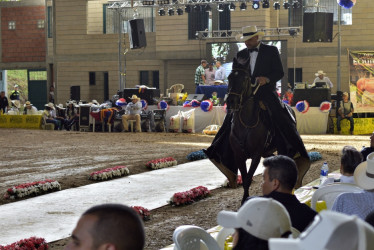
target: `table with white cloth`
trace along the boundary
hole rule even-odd
[[[297,111],[295,107],[292,107],[296,115],[297,125],[297,129],[300,134],[326,134],[329,115],[329,113],[327,112],[322,112],[319,107],[309,107],[308,111],[304,113]]]
[[[217,124],[218,125],[222,125],[225,117],[226,113],[223,106],[214,106],[211,111],[205,112],[199,107],[194,108],[194,107],[173,106],[169,106],[169,108],[166,113],[166,122],[167,130],[169,129],[169,125],[170,117],[175,115],[179,113],[177,112],[180,111],[185,112],[195,108],[195,131],[196,133],[200,133],[209,125]],[[151,111],[155,109],[158,109],[158,107],[154,105],[149,105],[146,111]]]

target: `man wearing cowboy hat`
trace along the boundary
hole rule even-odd
[[[374,153],[372,153],[367,156],[367,161],[363,162],[357,166],[354,172],[354,178],[356,185],[363,189],[363,192],[351,193],[344,193],[338,196],[333,204],[332,211],[336,211],[350,215],[356,215],[364,220],[368,214],[374,210]]]
[[[318,70],[317,74],[316,72],[315,75],[316,77],[312,85],[313,88],[315,86],[316,82],[325,82],[327,86],[327,87],[331,89],[333,86],[333,85],[329,78],[325,76],[327,74],[322,71],[324,70]]]
[[[45,104],[45,110],[43,112],[43,118],[46,123],[53,123],[54,125],[54,130],[59,130],[61,126],[61,122],[54,118],[53,115],[52,111],[54,111],[55,110],[54,105],[53,103],[47,103],[49,104]]]
[[[27,115],[37,115],[38,113],[38,112],[37,108],[32,105],[30,101],[26,101],[25,105],[24,114]]]
[[[129,103],[126,108],[126,114],[122,115],[122,120],[124,131],[124,132],[128,132],[128,120],[134,120],[136,121],[135,132],[141,132],[140,114],[142,109],[142,103],[140,102],[140,98],[139,98],[135,95],[133,95],[130,99],[133,101]]]
[[[279,154],[288,156],[293,159],[296,155],[301,156],[299,160],[295,158],[296,161],[302,161],[306,163],[304,166],[308,169],[309,163],[309,157],[302,140],[296,128],[296,123],[293,117],[289,113],[276,92],[276,82],[280,80],[284,75],[283,68],[278,49],[274,46],[265,45],[259,41],[259,37],[264,35],[264,32],[258,31],[256,26],[248,26],[242,28],[242,34],[237,34],[236,39],[241,42],[245,42],[246,48],[238,52],[232,68],[244,68],[248,70],[252,85],[257,84],[252,90],[258,89],[254,96],[256,102],[262,101],[265,105],[268,111],[275,134],[273,141]],[[227,114],[225,120],[221,128],[224,132],[220,133],[213,142],[211,147],[207,149],[206,153],[209,158],[221,163],[231,171],[222,170],[222,166],[217,166],[228,178],[231,183],[236,177],[238,166],[232,164],[231,157],[225,147],[227,135],[231,130],[231,117]]]

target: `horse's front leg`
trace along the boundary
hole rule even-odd
[[[246,170],[246,165],[244,161],[244,163],[245,171],[240,170],[242,174],[242,176],[244,192],[242,200],[242,204],[244,203],[249,196],[249,189],[252,182],[252,179],[255,172],[259,163],[260,163],[261,157],[256,157],[251,160],[251,163],[250,168],[248,172]],[[243,177],[243,172],[245,172],[244,176]]]

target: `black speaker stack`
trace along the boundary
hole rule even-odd
[[[303,42],[332,42],[333,22],[333,13],[315,12],[313,13],[304,13],[303,20]]]
[[[129,34],[130,46],[131,49],[136,49],[144,47],[147,45],[146,40],[145,32],[144,21],[143,19],[132,19],[134,20],[129,20],[129,26],[130,30]]]

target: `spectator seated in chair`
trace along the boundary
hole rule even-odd
[[[245,202],[238,212],[224,211],[219,212],[217,218],[217,223],[225,228],[234,228],[235,232],[233,236],[233,250],[249,249],[264,250],[268,249],[268,240],[271,238],[278,238],[283,237],[287,238],[291,233],[291,223],[288,212],[282,204],[275,200],[270,198],[263,198],[257,197]]]
[[[60,129],[61,131],[64,127],[67,131],[68,129],[68,120],[66,118],[66,108],[63,107],[63,104],[58,104],[60,105],[56,105],[56,109],[52,110],[52,116],[59,121],[60,121],[61,125],[60,124]]]
[[[67,250],[84,249],[96,249],[119,250],[143,250],[145,243],[145,237],[144,226],[140,216],[136,213],[134,209],[120,204],[105,204],[101,205],[95,206],[83,213],[72,233],[71,239],[65,249]]]
[[[38,112],[37,108],[32,105],[30,101],[26,101],[24,110],[24,114],[27,115],[37,115],[38,113]]]
[[[135,120],[136,122],[135,128],[135,132],[141,132],[141,123],[140,114],[142,110],[142,103],[140,102],[140,98],[139,98],[135,95],[134,95],[130,98],[132,102],[129,102],[127,106],[126,107],[126,112],[123,116],[122,114],[122,120],[124,131],[124,132],[128,132],[128,121],[131,120]]]
[[[53,104],[51,103],[47,103],[49,104],[45,104],[45,110],[43,112],[43,117],[46,123],[52,123],[56,126],[54,126],[54,130],[59,130],[61,125],[61,122],[56,119],[52,116],[52,112],[51,111],[55,109]]]
[[[265,169],[263,174],[262,191],[264,197],[272,198],[280,202],[287,210],[291,218],[292,226],[301,232],[312,222],[317,213],[305,204],[300,203],[298,199],[292,193],[296,183],[298,174],[295,162],[289,157],[281,155],[278,155],[267,158],[262,162]]]
[[[341,183],[346,183],[355,184],[354,177],[354,172],[356,168],[362,161],[362,154],[353,147],[351,146],[344,146],[342,151],[341,162],[340,170],[341,176],[339,180],[336,180],[332,177],[331,177],[327,179],[322,183],[321,183],[320,187],[329,184],[336,182]]]
[[[353,114],[354,110],[352,102],[348,100],[349,97],[347,92],[344,92],[343,95],[343,101],[340,102],[340,107],[338,110],[337,124],[337,128],[339,135],[341,132],[341,128],[340,123],[342,119],[348,119],[350,122],[350,134],[352,134],[353,136],[354,130],[354,125]]]
[[[74,126],[73,125],[79,126],[79,120],[78,107],[76,107],[73,101],[69,101],[66,109],[67,123],[67,130],[72,130],[70,129]],[[79,128],[76,129],[79,130]]]
[[[363,192],[347,193],[342,194],[337,197],[331,210],[351,215],[356,215],[364,220],[370,212],[374,211],[374,153],[368,154],[367,160],[358,165],[354,172],[354,178],[356,185],[360,187],[364,190]]]

